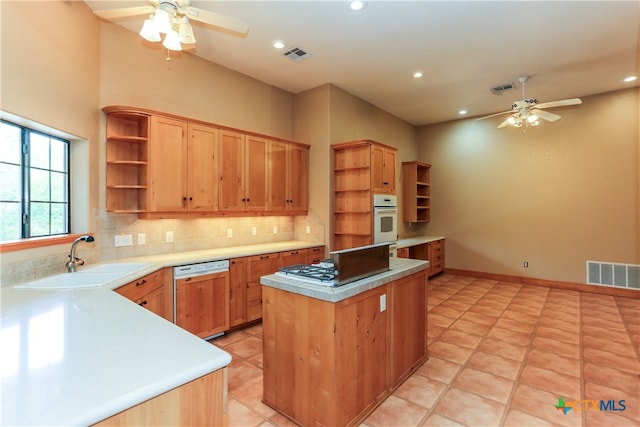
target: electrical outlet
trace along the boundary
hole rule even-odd
[[[133,245],[133,241],[132,234],[127,234],[122,236],[123,238],[123,246],[131,246]]]
[[[386,311],[387,306],[386,295],[387,294],[384,294],[380,296],[380,312],[382,312]]]
[[[137,244],[140,245],[145,245],[146,243],[146,234],[144,233],[138,233],[137,236]]]
[[[233,238],[233,230],[232,228],[228,228],[227,231],[227,238]]]
[[[529,264],[528,261],[524,261],[523,266],[524,268],[528,268]]]
[[[252,236],[256,236],[257,234],[257,228],[256,226],[252,226],[251,228],[251,232]]]
[[[174,236],[173,231],[167,231],[166,234],[166,240],[165,238],[166,243],[173,243],[174,241]]]
[[[273,228],[273,234],[276,235],[278,234],[278,227],[274,225]]]
[[[311,232],[311,228],[308,224],[306,227],[306,234],[310,234]]]

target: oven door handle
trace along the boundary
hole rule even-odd
[[[375,208],[375,214],[397,214],[397,209],[393,208]]]

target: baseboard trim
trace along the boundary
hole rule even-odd
[[[506,275],[493,273],[447,268],[443,271],[447,274],[468,276],[485,279],[502,281],[519,283],[528,285],[541,286],[551,288],[573,290],[585,292],[640,299],[640,291],[628,289],[622,289],[611,287],[594,285],[590,285],[579,283],[560,281],[519,276]]]

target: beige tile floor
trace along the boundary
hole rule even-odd
[[[363,422],[362,427],[406,426],[640,426],[640,300],[441,274],[429,281],[429,360],[410,377]],[[258,324],[211,341],[232,354],[233,360],[229,368],[229,426],[285,426],[296,425],[262,403],[262,327]],[[599,411],[589,402],[578,403],[566,415],[555,407],[560,396],[567,402],[579,400],[615,400],[617,409],[622,409],[618,402],[624,399],[626,410]]]

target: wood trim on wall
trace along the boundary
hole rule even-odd
[[[605,286],[591,285],[580,283],[569,282],[535,278],[530,277],[506,275],[457,269],[452,269],[446,268],[444,272],[447,274],[468,276],[478,278],[525,284],[525,285],[542,286],[551,288],[571,290],[615,296],[631,298],[636,299],[640,299],[640,290],[627,289],[623,289]]]

